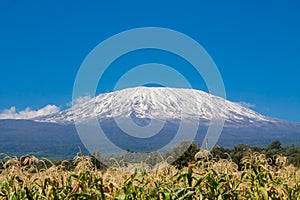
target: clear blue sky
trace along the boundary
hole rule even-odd
[[[23,109],[28,106],[34,109],[42,107],[48,104],[53,104],[65,107],[67,102],[71,102],[73,83],[77,72],[83,60],[92,49],[103,40],[115,34],[125,30],[140,27],[153,26],[169,28],[185,33],[203,45],[218,66],[225,84],[228,99],[237,102],[243,101],[256,105],[253,109],[263,114],[292,121],[300,121],[300,86],[299,82],[300,70],[300,1],[183,1],[179,3],[172,1],[110,1],[106,3],[99,1],[0,1],[0,64],[1,68],[0,89],[0,110],[14,106],[19,109]]]

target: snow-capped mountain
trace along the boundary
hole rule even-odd
[[[183,140],[191,139],[200,144],[205,140],[207,131],[212,118],[217,119],[224,119],[225,123],[217,144],[224,147],[232,147],[238,144],[259,145],[266,145],[275,140],[279,140],[284,144],[291,144],[300,145],[300,124],[276,119],[262,115],[241,105],[201,91],[190,89],[147,87],[135,87],[99,95],[89,100],[57,113],[26,120],[0,120],[0,149],[4,152],[11,152],[22,155],[32,152],[37,153],[41,156],[48,156],[63,157],[77,152],[77,146],[84,148],[81,137],[88,138],[92,145],[96,145],[96,150],[104,154],[107,149],[112,152],[106,144],[113,143],[124,150],[129,149],[135,151],[151,151],[164,146],[171,141],[175,144]],[[88,123],[90,119],[96,117],[105,135],[99,137],[97,129]],[[74,121],[81,122],[88,127],[87,131],[79,134],[77,124],[75,127]],[[131,119],[138,125],[132,129],[127,119]],[[157,134],[151,135],[154,130],[158,130]],[[161,128],[159,123],[155,122],[165,122]],[[150,124],[144,129],[146,124]]]
[[[246,123],[250,124],[266,122],[266,123],[279,121],[268,117],[264,116],[254,111],[244,107],[238,103],[231,102],[222,98],[212,95],[202,91],[191,89],[168,88],[158,87],[138,87],[134,88],[129,88],[109,93],[101,94],[83,103],[63,111],[51,115],[39,117],[33,120],[41,122],[68,123],[72,123],[75,121],[87,120],[92,117],[96,117],[100,120],[118,117],[131,117],[133,116],[142,119],[158,119],[178,120],[182,119],[197,120],[205,120],[209,121],[213,118],[222,119],[229,123]]]

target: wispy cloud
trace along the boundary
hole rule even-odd
[[[39,116],[41,116],[55,113],[60,111],[60,108],[54,105],[49,105],[37,110],[31,110],[28,106],[25,110],[19,111],[18,112],[15,106],[13,106],[9,109],[8,109],[2,110],[4,111],[0,113],[0,119],[30,119]]]
[[[252,108],[256,107],[256,105],[248,102],[239,102],[240,105],[247,108]]]
[[[91,98],[91,96],[90,95],[86,95],[86,96],[79,97],[74,100],[73,102],[69,102],[67,105],[67,106],[72,107],[73,104],[74,108],[76,106],[86,102],[90,100]]]

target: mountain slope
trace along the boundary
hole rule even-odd
[[[300,144],[300,124],[271,118],[258,113],[240,105],[198,90],[170,88],[158,88],[136,87],[99,95],[83,103],[57,113],[28,120],[0,120],[0,151],[19,155],[30,153],[42,156],[65,157],[76,152],[78,146],[84,149],[82,137],[90,137],[93,144],[101,147],[99,151],[103,154],[112,152],[107,145],[111,142],[124,150],[129,149],[135,151],[151,151],[164,146],[179,135],[175,142],[179,142],[186,138],[192,139],[200,145],[204,141],[211,118],[225,119],[225,125],[217,144],[226,147],[232,147],[241,143],[252,145],[266,145],[275,140],[279,140],[284,144]],[[79,135],[73,121],[88,122],[93,116],[97,118],[106,136],[98,138],[97,127],[88,127],[88,131]],[[160,126],[143,129],[131,129],[127,122],[130,117],[137,125],[142,127],[154,121],[167,121],[156,135],[149,135]],[[193,129],[195,122],[200,123],[197,130]],[[183,120],[186,124],[184,129],[179,128]],[[122,128],[128,128],[129,131],[124,132]],[[196,136],[188,137],[190,135],[196,132]],[[127,133],[138,137],[130,137]],[[110,142],[105,142],[105,138],[108,138]],[[179,130],[181,134],[177,134]]]
[[[136,87],[99,95],[82,104],[75,106],[72,108],[50,115],[37,118],[33,120],[43,122],[68,123],[73,123],[74,118],[76,121],[87,120],[91,117],[97,117],[99,120],[116,117],[130,117],[134,116],[143,119],[147,118],[152,119],[165,119],[176,120],[180,119],[201,120],[210,120],[213,118],[223,119],[232,124],[234,123],[243,124],[243,123],[254,124],[258,122],[277,122],[278,120],[267,117],[240,105],[202,91],[190,89],[166,88],[162,88]]]
[[[77,154],[79,145],[82,150],[86,151],[79,138],[76,132],[76,128],[72,125],[63,125],[55,123],[45,123],[35,122],[31,120],[11,119],[2,119],[0,122],[0,152],[10,155],[23,156],[27,154],[33,154],[37,156],[50,158],[51,159],[64,159],[71,158]]]

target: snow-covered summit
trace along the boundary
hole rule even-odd
[[[74,106],[66,110],[53,114],[36,118],[33,120],[46,122],[65,123],[73,123],[74,119],[79,120],[87,120],[92,117],[97,117],[99,120],[116,117],[129,117],[133,115],[138,118],[163,119],[183,119],[181,118],[196,120],[210,120],[213,118],[223,119],[230,122],[241,122],[246,121],[249,123],[253,123],[258,121],[263,122],[271,122],[275,120],[273,119],[262,115],[241,105],[207,93],[202,91],[191,89],[170,88],[158,87],[138,87],[134,88],[129,88],[109,93],[101,94],[83,103]]]

